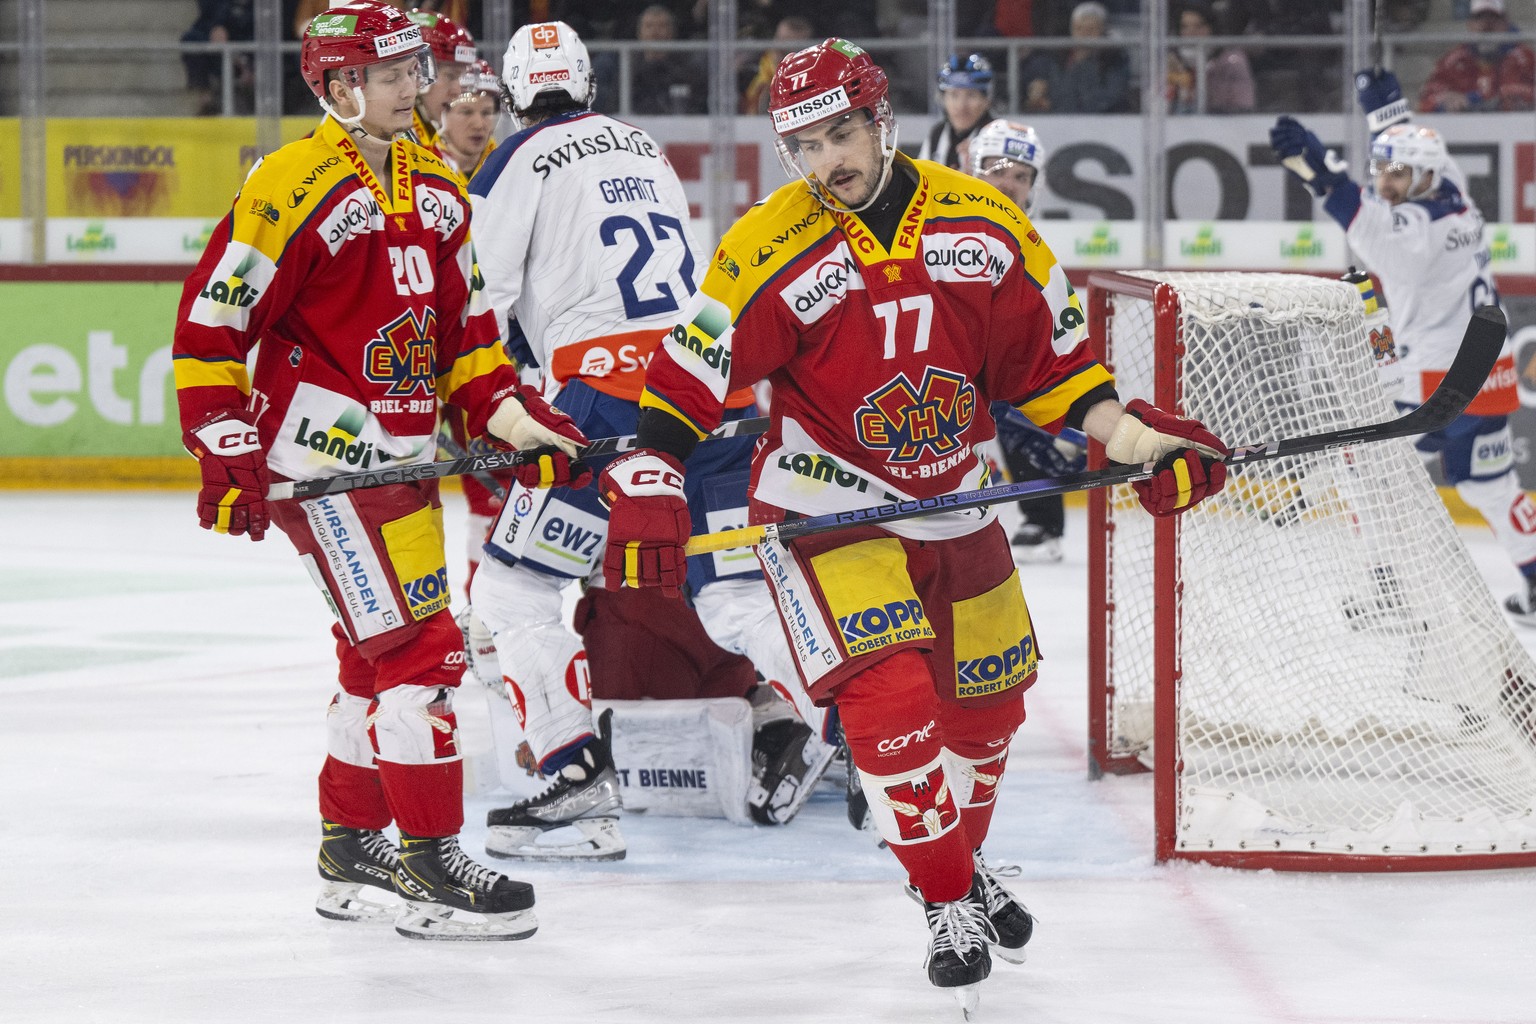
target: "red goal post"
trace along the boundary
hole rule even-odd
[[[1490,595],[1409,440],[1397,440],[1259,462],[1234,471],[1224,492],[1178,519],[1154,520],[1139,509],[1128,486],[1089,492],[1089,754],[1091,775],[1154,771],[1156,856],[1249,868],[1368,871],[1536,866],[1536,669]],[[1359,293],[1350,285],[1306,274],[1136,272],[1089,275],[1089,328],[1122,393],[1199,418],[1231,444],[1353,426],[1394,415],[1370,357]],[[1090,469],[1105,464],[1101,447],[1091,446]]]

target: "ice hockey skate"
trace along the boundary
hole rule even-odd
[[[861,779],[839,725],[839,751],[847,771],[845,783],[846,809],[848,820],[853,827],[862,831],[872,831],[874,827],[867,797],[863,791]]]
[[[383,833],[377,830],[355,829],[322,820],[322,843],[318,858],[318,867],[323,883],[316,905],[317,914],[331,920],[354,922],[381,922],[394,920],[402,907],[393,898],[383,903],[375,899],[378,890],[392,894],[396,892],[394,875],[399,865],[398,851]],[[372,887],[365,894],[364,886]]]
[[[553,783],[540,795],[488,813],[487,854],[502,858],[543,861],[608,861],[624,859],[627,847],[617,824],[622,801],[611,752],[611,711],[606,711],[599,717],[598,732],[581,750],[575,760],[555,772]]]
[[[1051,563],[1063,561],[1063,552],[1061,538],[1050,534],[1041,526],[1031,523],[1023,523],[1014,534],[1010,542],[1015,563]]]
[[[1536,629],[1536,577],[1527,577],[1522,580],[1522,584],[1519,591],[1506,597],[1504,604],[1504,609],[1518,625]]]
[[[978,1019],[980,991],[978,985],[990,975],[991,961],[988,946],[997,942],[997,934],[987,915],[979,881],[973,880],[972,891],[957,901],[928,903],[916,888],[909,884],[904,888],[908,896],[923,907],[931,934],[925,962],[928,979],[936,987],[951,989],[967,1022]]]
[[[752,767],[753,779],[748,791],[748,807],[753,819],[760,824],[786,824],[797,815],[836,754],[836,748],[819,740],[810,726],[797,718],[783,718],[768,723],[756,729],[753,736]]]
[[[402,833],[394,885],[407,903],[395,923],[397,933],[412,939],[474,941],[503,941],[527,938],[537,930],[537,921],[531,910],[534,904],[533,887],[475,863],[460,848],[457,837],[419,838]]]
[[[975,850],[973,856],[975,869],[973,892],[979,896],[996,937],[992,950],[1001,958],[1011,963],[1019,964],[1026,961],[1025,947],[1032,937],[1033,918],[1026,908],[1001,882],[997,875],[985,861],[980,850]]]

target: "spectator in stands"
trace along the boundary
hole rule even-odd
[[[816,41],[815,27],[809,19],[799,16],[790,16],[782,19],[777,23],[773,36],[774,47],[764,51],[750,77],[742,88],[739,112],[743,114],[768,113],[768,88],[775,70],[784,56]]]
[[[1338,94],[1342,53],[1338,47],[1321,50],[1279,47],[1250,53],[1257,98],[1264,110],[1294,113],[1298,111],[1336,110],[1339,105]],[[1228,0],[1226,34],[1250,34],[1263,36],[1336,35],[1342,24],[1342,0]]]
[[[642,50],[631,67],[632,111],[637,114],[695,114],[707,112],[708,100],[707,84],[708,80],[707,64],[700,54],[663,50]],[[670,41],[678,38],[677,18],[672,9],[662,3],[653,3],[641,12],[636,27],[636,39],[643,41]]]
[[[1074,46],[1063,55],[1032,59],[1027,66],[1024,109],[1031,112],[1068,113],[1113,113],[1131,111],[1129,60],[1122,50]],[[1108,13],[1104,5],[1096,0],[1086,0],[1073,8],[1069,34],[1076,39],[1100,39],[1105,37]]]
[[[1536,107],[1536,56],[1530,47],[1514,41],[1502,41],[1495,37],[1518,30],[1507,18],[1504,0],[1471,0],[1467,30],[1487,36],[1489,41],[1459,45],[1440,58],[1420,93],[1419,108],[1420,112],[1509,111],[1528,111]]]
[[[944,116],[933,126],[924,140],[918,155],[920,159],[932,160],[957,169],[969,169],[970,163],[965,146],[976,132],[996,116],[990,109],[994,88],[994,75],[991,63],[979,54],[952,54],[938,71],[939,100]]]
[[[1183,45],[1170,53],[1168,63],[1168,99],[1170,112],[1178,114],[1201,113],[1246,113],[1255,110],[1254,80],[1246,53],[1239,48],[1225,48],[1217,52],[1206,51],[1206,93],[1204,111],[1198,108],[1197,67],[1202,52],[1196,47]],[[1215,15],[1208,0],[1186,0],[1174,7],[1177,35],[1187,39],[1208,37],[1214,34]]]
[[[252,0],[198,0],[198,18],[181,38],[184,43],[221,43],[252,40],[254,36]],[[220,114],[222,106],[216,87],[222,82],[223,57],[220,53],[183,53],[188,85],[196,101],[196,113],[200,116]],[[238,92],[237,105],[244,110],[250,110],[252,75],[249,54],[236,54],[232,66]]]

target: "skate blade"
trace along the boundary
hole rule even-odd
[[[958,1003],[965,1021],[978,1021],[980,1017],[980,983],[954,987],[951,992]]]
[[[405,938],[432,941],[513,941],[531,937],[538,929],[538,921],[531,909],[503,914],[476,914],[434,904],[406,901],[404,908],[395,921],[395,931]]]
[[[623,860],[627,852],[626,842],[619,830],[616,816],[575,820],[559,827],[546,830],[537,827],[511,826],[490,826],[485,846],[487,854],[498,858],[540,862],[611,861]],[[555,841],[540,842],[550,835],[557,837]],[[573,828],[580,838],[568,837]]]
[[[1026,947],[1012,949],[995,944],[990,948],[993,955],[1011,964],[1017,965],[1025,963],[1027,959]]]
[[[345,922],[386,923],[395,920],[401,910],[401,904],[376,902],[361,896],[362,884],[328,881],[323,884],[321,893],[315,904],[316,913],[326,919]]]

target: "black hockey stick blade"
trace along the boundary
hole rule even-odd
[[[459,475],[487,473],[511,468],[537,459],[537,450],[495,452],[411,466],[402,466],[312,480],[275,483],[268,489],[267,500],[301,499],[365,488],[392,484],[435,480]],[[596,439],[578,450],[578,458],[585,459],[633,450],[638,440],[634,434]],[[709,441],[760,433],[767,429],[769,421],[765,416],[725,422],[702,440]]]
[[[1229,468],[1252,462],[1442,430],[1463,413],[1486,381],[1502,349],[1507,330],[1506,317],[1496,305],[1477,308],[1467,327],[1460,348],[1436,390],[1418,407],[1397,418],[1378,423],[1235,447],[1225,461]],[[785,541],[801,536],[857,525],[875,525],[945,512],[979,508],[1003,502],[1089,490],[1144,480],[1153,475],[1155,463],[1114,466],[1051,479],[1032,480],[928,498],[903,500],[863,509],[694,536],[686,546],[689,555],[753,545],[767,538]]]

